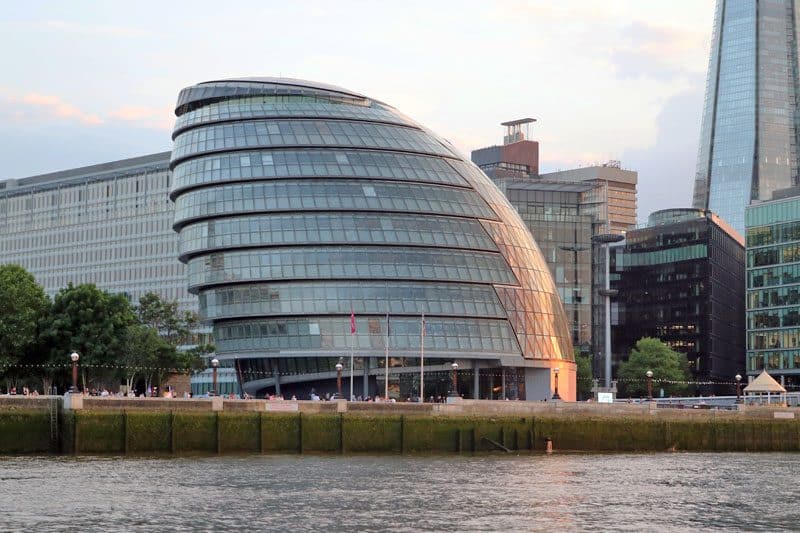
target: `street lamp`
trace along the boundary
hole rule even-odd
[[[741,383],[742,377],[741,375],[737,373],[735,377],[736,383],[736,393],[737,397],[736,399],[736,403],[742,403],[741,400]]]
[[[340,357],[340,361],[334,366],[337,372],[337,388],[338,394],[337,399],[342,399],[342,375],[343,365]]]
[[[647,385],[648,400],[651,401],[653,400],[652,391],[652,382],[653,372],[650,370],[646,371]]]
[[[553,369],[553,370],[555,377],[555,389],[554,393],[552,397],[552,400],[559,400],[561,399],[559,395],[558,389],[559,381],[559,373],[560,369],[557,367]]]
[[[458,397],[457,386],[457,373],[458,365],[455,361],[451,364],[452,372],[452,387],[449,396],[454,397]]]
[[[217,396],[217,375],[219,364],[219,360],[215,358],[211,360],[212,372],[212,391],[214,396]]]
[[[618,291],[610,289],[610,244],[624,240],[624,236],[617,234],[607,233],[592,236],[592,242],[604,245],[605,255],[605,272],[604,289],[601,289],[597,292],[604,298],[605,314],[604,335],[605,339],[605,361],[604,382],[607,389],[611,388],[611,369],[612,365],[611,356],[611,312],[610,299],[617,295]]]
[[[78,353],[73,351],[70,355],[70,358],[72,362],[72,382],[71,393],[77,393],[78,391],[77,385],[78,379],[78,369],[77,365],[80,357]]]

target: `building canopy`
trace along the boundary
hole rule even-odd
[[[786,389],[782,386],[764,370],[763,370],[761,374],[752,381],[744,390],[745,393],[785,393]]]

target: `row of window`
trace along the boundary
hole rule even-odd
[[[800,350],[788,350],[784,351],[760,353],[748,353],[747,362],[747,371],[752,372],[764,370],[796,369],[800,369]]]
[[[454,250],[376,247],[343,248],[308,247],[293,249],[273,249],[269,251],[243,251],[213,254],[192,259],[188,261],[190,286],[247,281],[293,279],[409,279],[478,282],[517,285],[516,279],[501,255],[487,252],[469,252]]]
[[[314,120],[254,120],[246,122],[201,127],[184,132],[176,137],[171,158],[173,163],[190,156],[212,151],[231,149],[282,146],[324,146],[361,147],[403,150],[453,157],[453,153],[425,132],[412,128],[372,123]]]
[[[287,97],[262,96],[228,100],[209,104],[180,116],[176,121],[174,131],[178,132],[191,127],[216,122],[260,118],[301,117],[350,119],[354,120],[391,122],[403,125],[409,124],[390,111],[377,106],[349,105],[345,102],[335,101],[322,97]]]
[[[800,326],[800,308],[788,308],[777,310],[766,310],[752,311],[747,313],[747,325],[748,329],[754,329],[773,328],[795,326]]]
[[[179,248],[181,255],[222,248],[303,244],[400,244],[468,248],[497,251],[497,247],[477,220],[472,219],[396,214],[346,213],[320,213],[283,215],[265,215],[209,220],[189,225],[181,229]]]
[[[767,307],[777,307],[791,305],[800,305],[800,287],[795,286],[789,287],[782,287],[775,289],[748,291],[747,298],[747,309],[753,309]]]
[[[467,183],[444,158],[399,153],[345,150],[271,150],[267,151],[250,151],[210,155],[197,158],[178,164],[173,171],[174,181],[173,193],[187,187],[202,184],[244,180],[254,178],[295,177],[371,177],[405,180],[418,180],[466,187]]]
[[[775,244],[786,242],[800,241],[800,221],[795,221],[779,224],[766,226],[750,227],[746,229],[746,243],[748,247],[752,247]],[[800,217],[800,205],[794,214],[793,218]],[[749,212],[754,208],[750,208]]]
[[[753,288],[768,287],[787,284],[800,283],[800,264],[793,264],[795,265],[775,266],[750,270],[747,272],[748,280],[747,288]]]
[[[214,330],[216,347],[219,353],[270,350],[329,350],[344,355],[351,349],[358,352],[379,350],[382,354],[386,336],[384,317],[356,317],[356,335],[350,335],[350,316],[336,318],[310,318],[259,320],[244,322],[228,322],[217,324]],[[421,335],[422,325],[420,317],[390,317],[389,350],[419,350],[423,337],[425,350],[433,356],[437,351],[476,353],[505,353],[519,355],[520,350],[510,326],[506,320],[473,319],[454,319],[435,317],[425,317],[425,335]]]
[[[757,267],[777,264],[782,263],[791,263],[800,261],[800,243],[752,250],[747,250],[747,267]]]
[[[286,314],[376,314],[387,313],[391,315],[399,314],[420,315],[424,313],[442,315],[504,318],[506,314],[491,286],[395,282],[309,282],[260,284],[213,288],[199,293],[200,314],[205,319],[216,319],[228,317]]]
[[[800,328],[796,327],[787,329],[768,331],[748,331],[747,336],[747,348],[759,350],[777,348],[800,348]]]
[[[319,179],[283,181],[230,185],[207,189],[200,189],[187,192],[176,199],[175,220],[176,224],[195,218],[219,215],[229,216],[240,213],[271,211],[332,210],[361,210],[415,212],[486,218],[495,218],[493,211],[474,191],[450,187],[379,181],[369,182],[349,180],[323,181]]]

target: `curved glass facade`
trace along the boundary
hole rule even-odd
[[[485,387],[478,369],[504,368],[503,395],[525,398],[525,369],[549,374],[540,380],[550,384],[550,367],[575,367],[567,320],[546,263],[520,217],[496,186],[476,167],[458,155],[449,144],[385,104],[346,90],[311,82],[265,78],[209,82],[185,89],[178,98],[171,165],[174,178],[170,196],[176,203],[175,228],[180,234],[180,259],[188,265],[190,289],[199,295],[201,317],[213,326],[218,359],[237,359],[244,380],[255,371],[260,377],[257,388],[273,384],[277,390],[288,360],[293,368],[314,368],[308,381],[331,378],[332,363],[349,352],[360,358],[366,390],[367,376],[382,372],[384,349],[391,353],[390,367],[413,365],[424,344],[425,364],[449,372],[449,360],[473,367],[476,386]],[[304,358],[313,358],[325,364],[297,365]],[[265,372],[276,372],[271,383],[263,378]],[[469,395],[488,397],[476,388]],[[488,382],[489,398],[497,384]],[[351,335],[351,315],[357,330]]]

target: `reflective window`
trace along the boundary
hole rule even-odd
[[[432,182],[461,186],[467,186],[466,180],[441,158],[398,153],[349,150],[272,150],[228,153],[199,157],[179,164],[173,169],[174,184],[172,193],[194,185],[279,177],[369,177]]]
[[[278,215],[265,215],[216,219],[190,224],[180,230],[179,251],[183,256],[201,251],[227,248],[303,244],[405,244],[464,248],[497,251],[497,247],[477,220],[471,219],[395,214],[345,213],[321,213]]]
[[[343,355],[352,347],[359,356],[365,353],[375,355],[382,353],[385,341],[385,317],[379,315],[372,317],[356,316],[357,333],[350,336],[350,317],[313,317],[270,319],[234,322],[222,322],[215,325],[214,333],[216,346],[220,352],[241,351],[335,351]],[[426,354],[458,353],[519,354],[520,350],[510,325],[504,320],[426,317],[424,342]],[[390,317],[389,349],[391,354],[419,352],[421,336],[421,317]]]
[[[336,247],[304,247],[293,249],[271,249],[267,251],[240,251],[214,254],[191,259],[188,263],[190,287],[221,283],[259,280],[304,279],[407,279],[480,282],[516,285],[517,281],[501,255],[487,252],[389,247],[362,247],[358,248]]]
[[[494,218],[494,214],[485,203],[474,191],[458,188],[404,183],[371,181],[375,196],[365,194],[362,181],[348,180],[329,181],[306,179],[230,185],[190,191],[177,197],[175,218],[176,224],[195,218],[253,212],[341,210],[359,210],[392,211],[441,214]]]
[[[453,156],[449,149],[421,130],[405,127],[375,123],[323,120],[253,120],[194,128],[175,137],[171,160],[174,163],[188,156],[231,149],[282,146],[329,146],[381,148]]]
[[[225,121],[259,118],[270,118],[289,117],[334,118],[384,122],[405,125],[410,124],[391,111],[380,107],[357,105],[352,102],[318,96],[302,96],[287,95],[283,96],[264,96],[243,98],[212,103],[178,117],[174,130],[177,133],[194,126]]]
[[[352,311],[356,314],[391,314],[419,315],[423,313],[456,316],[505,318],[505,313],[493,288],[483,285],[438,284],[418,282],[343,282],[336,281],[324,283],[312,282],[248,284],[213,288],[201,291],[199,295],[201,316],[205,319],[214,319],[249,316],[315,314],[333,314],[348,315]]]

